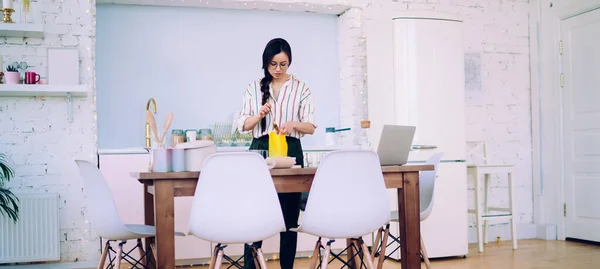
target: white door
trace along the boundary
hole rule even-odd
[[[563,44],[563,52],[561,56],[561,66],[564,77],[564,85],[561,89],[563,94],[563,115],[564,147],[565,161],[564,165],[566,214],[565,218],[566,230],[566,237],[592,241],[600,242],[600,9],[596,9],[561,21],[561,36]]]

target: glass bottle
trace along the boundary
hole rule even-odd
[[[185,142],[184,133],[185,132],[181,129],[176,129],[172,130],[172,145],[173,147],[180,143],[181,143]]]

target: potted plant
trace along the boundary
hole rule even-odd
[[[8,65],[7,70],[7,71],[4,75],[6,84],[19,84],[20,78],[20,74],[17,67],[13,65]]]
[[[19,219],[19,215],[18,198],[4,185],[8,182],[14,177],[14,171],[12,167],[11,167],[5,154],[0,153],[0,215],[5,216],[5,215],[16,223]]]

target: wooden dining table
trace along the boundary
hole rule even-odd
[[[152,244],[156,247],[156,258],[150,250],[150,257],[158,269],[175,268],[175,241],[174,218],[174,197],[193,196],[201,172],[132,172],[130,175],[144,185],[144,212],[146,225],[152,225],[156,227],[156,238],[146,238],[146,248]],[[421,268],[420,251],[419,171],[430,171],[434,170],[434,165],[404,165],[400,166],[382,166],[382,171],[387,189],[397,189],[401,250],[401,264],[403,269]],[[288,169],[274,169],[270,170],[277,193],[309,192],[317,168],[290,168]],[[352,257],[353,253],[346,252],[347,256]]]

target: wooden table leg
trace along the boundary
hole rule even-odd
[[[157,234],[156,238],[157,254],[157,269],[171,269],[175,268],[175,250],[174,227],[174,184],[173,180],[163,180],[154,180],[155,206],[155,218],[159,220],[155,225]]]
[[[403,173],[403,188],[398,190],[398,201],[401,253],[401,268],[406,269],[421,268],[420,253],[420,213],[419,190],[419,173],[416,172]]]
[[[148,192],[148,185],[145,183],[143,188],[144,194],[144,224],[154,226],[154,196]],[[151,249],[151,245],[156,243],[155,242],[154,238],[145,238],[145,251],[148,252],[147,260],[147,264],[156,266],[156,259],[153,254]]]

